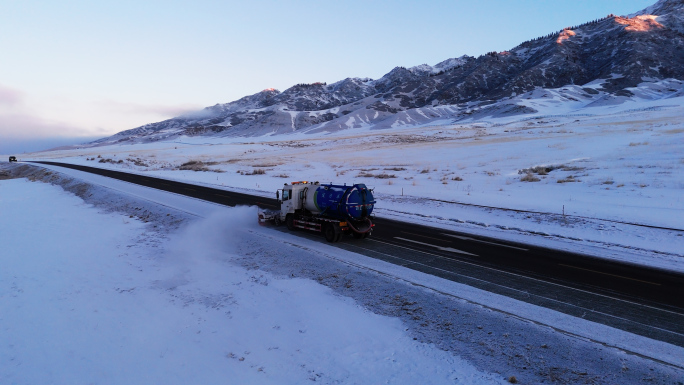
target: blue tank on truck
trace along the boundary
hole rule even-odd
[[[338,242],[343,234],[352,235],[358,239],[368,238],[374,227],[371,215],[376,202],[371,189],[361,183],[350,185],[320,184],[319,182],[297,181],[286,184],[276,192],[276,197],[280,205],[280,210],[259,210],[259,224],[273,222],[276,226],[284,222],[290,230],[303,229],[322,233],[329,242]]]
[[[355,184],[350,186],[329,184],[325,185],[320,185],[311,193],[307,192],[304,204],[305,208],[313,213],[332,218],[344,220],[350,219],[356,221],[361,221],[367,219],[373,211],[375,201],[371,190],[367,188],[365,184]]]

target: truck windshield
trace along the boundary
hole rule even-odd
[[[282,199],[284,201],[289,200],[290,198],[290,190],[283,190]]]

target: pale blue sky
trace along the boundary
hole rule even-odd
[[[0,0],[0,152],[7,152],[7,143],[16,138],[102,136],[175,116],[184,111],[232,101],[270,87],[283,90],[297,83],[321,81],[330,83],[348,77],[380,77],[395,67],[437,63],[448,58],[509,49],[526,40],[614,13],[629,14],[653,4],[656,0],[601,0],[545,1],[541,0],[419,1],[352,0],[344,1],[151,1],[60,1]]]

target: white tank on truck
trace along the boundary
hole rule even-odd
[[[259,212],[259,219],[260,223],[272,221],[278,224],[284,222],[290,230],[303,229],[317,231],[323,233],[329,242],[337,242],[343,234],[351,234],[356,238],[365,238],[370,235],[374,226],[371,217],[375,202],[372,191],[363,184],[344,185],[324,184],[313,182],[302,181],[284,185],[283,189],[277,191],[276,195],[281,205],[281,210],[276,212]]]

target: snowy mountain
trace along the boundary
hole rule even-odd
[[[660,0],[656,4],[629,16],[609,16],[525,42],[508,51],[488,53],[477,58],[466,56],[446,60],[434,66],[422,65],[410,68],[397,67],[379,79],[348,78],[333,84],[317,83],[296,85],[282,92],[270,88],[227,104],[217,104],[196,113],[138,127],[95,142],[101,144],[163,140],[179,136],[259,136],[290,133],[296,131],[327,132],[366,127],[377,129],[442,121],[455,122],[485,116],[536,113],[535,109],[523,101],[538,89],[556,89],[573,85],[573,96],[568,96],[567,101],[581,102],[579,108],[636,97],[659,98],[681,94],[681,83],[671,81],[684,78],[684,0]],[[664,81],[679,85],[674,88],[666,88],[659,93],[641,92],[641,88]]]

